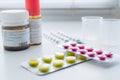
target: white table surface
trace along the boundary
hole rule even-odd
[[[34,74],[33,74],[26,70],[21,67],[20,65],[23,61],[27,60],[32,57],[40,57],[43,55],[47,55],[54,54],[55,52],[60,50],[59,48],[55,47],[55,44],[53,44],[49,41],[48,41],[44,38],[43,37],[43,41],[42,45],[37,46],[33,46],[26,50],[22,51],[18,51],[14,52],[10,51],[5,51],[3,48],[2,43],[2,39],[0,35],[0,80],[36,80],[115,80],[120,79],[120,59],[117,60],[119,61],[115,64],[111,65],[95,62],[97,61],[91,61],[87,62],[77,65],[74,66],[57,72],[44,76],[38,76]],[[80,22],[78,21],[53,21],[49,22],[42,22],[42,32],[59,32],[57,31],[65,32],[70,35],[77,36],[81,35],[80,34]]]

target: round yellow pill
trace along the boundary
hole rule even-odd
[[[72,56],[68,56],[67,58],[66,56],[66,62],[69,63],[75,63],[76,61],[76,57]]]
[[[75,53],[70,51],[66,51],[66,56],[75,56]]]
[[[50,69],[50,68],[49,64],[43,64],[41,65],[40,65],[38,69],[39,69],[40,72],[44,72],[44,73],[49,71]]]
[[[86,60],[87,58],[86,57],[81,55],[77,55],[77,59],[80,60]]]
[[[55,58],[58,59],[64,59],[64,53],[55,53]]]
[[[53,66],[57,68],[63,67],[64,64],[62,60],[56,60],[53,62]]]
[[[51,63],[52,61],[52,57],[44,56],[43,58],[42,56],[42,61],[46,63]]]
[[[35,58],[31,58],[28,62],[28,64],[32,67],[37,67],[39,63],[39,61]]]

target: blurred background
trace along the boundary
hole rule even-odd
[[[120,4],[120,0],[40,0],[41,8],[41,13],[43,18],[41,19],[46,20],[73,20],[71,21],[76,20],[81,20],[81,16],[102,16],[106,18],[120,18],[120,8],[119,10]],[[25,1],[26,0],[0,0],[0,10],[9,9],[24,9]]]

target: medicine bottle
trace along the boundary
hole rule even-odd
[[[41,24],[41,18],[40,5],[40,0],[25,0],[25,7],[26,9],[29,13],[29,20],[30,24],[29,22],[30,32],[30,45],[32,46],[36,45],[40,45],[42,42],[41,28],[42,27]]]
[[[4,49],[7,50],[12,51],[16,51],[23,50],[29,48],[30,38],[30,33],[28,25],[29,23],[29,13],[25,10],[3,10],[5,11],[1,11],[0,16],[1,16],[2,30],[3,41]]]

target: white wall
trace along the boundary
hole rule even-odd
[[[117,7],[115,8],[101,8],[97,9],[99,8],[94,9],[96,8],[92,9],[94,8],[89,9],[85,8],[87,9],[83,8],[67,8],[63,9],[65,8],[59,9],[42,9],[41,11],[42,15],[42,19],[45,20],[64,20],[62,19],[67,20],[80,20],[81,18],[81,16],[103,16],[105,18],[120,18],[120,8]],[[13,9],[11,5],[11,8],[8,9]],[[6,8],[2,8],[1,10],[5,9]],[[18,8],[21,8],[19,6],[18,4]],[[120,0],[119,0],[119,4],[120,2]],[[120,7],[120,5],[118,6]]]
[[[118,2],[118,0],[40,0],[41,8],[112,8],[117,6]],[[13,7],[19,8],[23,8],[25,5],[25,0],[0,0],[0,8],[15,8]]]
[[[116,8],[112,9],[42,9],[41,11],[42,19],[45,20],[64,20],[62,19],[67,20],[81,20],[81,17],[84,16],[103,16],[105,18],[120,18],[120,9],[119,8]],[[4,10],[6,9],[1,9]]]
[[[59,20],[63,20],[61,19],[68,20],[81,20],[81,16],[103,16],[105,18],[120,18],[120,13],[119,9],[68,9],[64,10],[60,9],[62,10],[44,10],[40,11],[42,12],[43,19],[53,20],[51,19]]]

